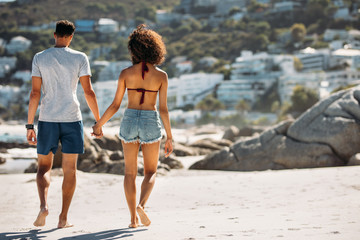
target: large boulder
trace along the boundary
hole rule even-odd
[[[324,167],[350,165],[357,165],[360,148],[360,88],[354,88],[336,93],[321,101],[301,115],[294,123],[291,119],[266,130],[259,135],[246,139],[241,139],[236,142],[228,149],[224,149],[209,155],[204,159],[192,165],[190,169],[212,169],[250,171],[255,170],[278,169]]]
[[[360,89],[354,89],[350,91],[341,91],[322,101],[314,107],[310,109],[292,124],[287,133],[287,135],[295,140],[308,143],[314,143],[314,142],[327,145],[332,149],[337,156],[347,161],[356,153],[360,152],[360,127],[359,123],[360,119],[360,109],[359,105],[360,99]]]

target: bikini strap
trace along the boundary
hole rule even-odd
[[[148,72],[149,70],[149,69],[146,64],[147,63],[143,61],[142,64],[142,77],[143,81],[144,79],[145,72]]]

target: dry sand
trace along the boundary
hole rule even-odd
[[[18,174],[0,175],[0,239],[82,239],[86,240],[101,239],[138,239],[155,240],[216,239],[304,239],[325,240],[338,239],[353,240],[360,239],[360,167],[330,168],[253,172],[193,171],[186,170],[172,171],[170,175],[158,177],[156,185],[147,205],[147,211],[152,223],[149,227],[140,227],[136,229],[128,229],[129,215],[123,192],[123,177],[109,174],[94,174],[79,172],[77,187],[68,219],[76,226],[66,229],[56,229],[61,203],[61,188],[62,176],[53,176],[49,192],[49,201],[50,213],[45,227],[39,228],[31,226],[38,212],[39,206],[34,174]],[[138,177],[138,189],[142,178]]]

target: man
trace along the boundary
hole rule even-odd
[[[100,118],[98,106],[95,93],[92,87],[90,78],[91,74],[88,58],[84,53],[70,49],[69,46],[72,40],[75,29],[74,24],[66,20],[62,20],[57,22],[54,34],[55,42],[55,46],[36,54],[33,59],[32,68],[32,88],[29,102],[27,132],[27,140],[29,144],[37,145],[38,161],[38,169],[36,178],[40,203],[40,211],[34,223],[35,226],[44,226],[46,217],[49,213],[47,201],[48,190],[50,183],[50,173],[53,161],[53,157],[57,149],[59,140],[62,145],[62,167],[64,175],[62,189],[62,210],[59,216],[58,228],[63,228],[72,226],[67,219],[68,210],[75,190],[76,182],[76,167],[78,155],[84,152],[83,123],[78,101],[76,96],[78,81],[82,85],[87,103],[94,116],[96,121]],[[42,98],[40,108],[38,126],[38,135],[36,136],[33,123],[42,92]]]

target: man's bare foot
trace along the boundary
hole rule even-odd
[[[148,217],[143,208],[139,205],[138,207],[137,205],[137,211],[140,217],[141,223],[145,226],[149,226],[151,223],[150,219]]]
[[[37,217],[37,218],[33,224],[33,225],[37,227],[44,226],[45,224],[46,217],[49,213],[48,208],[41,208],[41,209]]]
[[[137,228],[139,224],[138,217],[136,217],[135,223],[132,223],[127,227],[132,228]]]
[[[67,220],[59,220],[58,227],[59,228],[67,228],[75,226],[74,225],[67,222]]]

